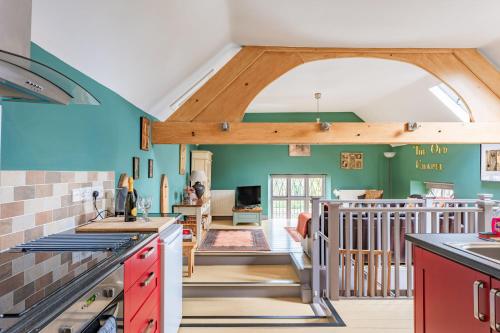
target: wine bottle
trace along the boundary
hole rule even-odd
[[[127,196],[125,202],[125,222],[131,222],[136,221],[137,217],[136,197],[135,194],[133,182],[133,178],[129,176],[128,180],[128,184],[129,183]]]

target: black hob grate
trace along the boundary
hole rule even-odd
[[[128,244],[138,238],[138,234],[122,233],[81,233],[79,234],[57,234],[44,237],[16,246],[14,249],[25,252],[51,252],[74,251],[114,251]]]

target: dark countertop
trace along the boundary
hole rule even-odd
[[[483,273],[498,279],[500,279],[500,264],[497,263],[455,248],[445,244],[448,243],[467,243],[472,242],[476,243],[481,242],[488,242],[490,241],[479,239],[478,234],[407,234],[405,238],[417,246],[424,249],[446,258]]]

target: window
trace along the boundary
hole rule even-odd
[[[470,122],[470,113],[467,107],[461,98],[450,88],[446,84],[442,83],[432,87],[428,89],[446,106],[449,109],[463,122]]]
[[[431,198],[441,198],[450,199],[454,198],[454,184],[448,183],[447,183],[425,182],[426,188],[427,190],[426,197]]]
[[[271,217],[278,219],[296,219],[300,213],[306,211],[311,212],[310,200],[314,197],[325,197],[325,175],[272,175],[270,183],[271,187],[270,191],[271,195]]]

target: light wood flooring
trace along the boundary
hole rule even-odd
[[[285,328],[273,327],[257,328],[253,327],[245,328],[194,328],[182,327],[179,333],[234,333],[262,333],[266,332],[277,333],[301,332],[322,333],[332,332],[345,333],[413,333],[413,302],[409,300],[343,300],[332,303],[346,324],[346,327],[316,327],[306,328],[302,327],[294,328],[287,327]],[[184,305],[185,315],[206,315],[210,313],[214,315],[240,315],[240,311],[249,315],[271,314],[276,315],[302,315],[311,309],[304,308],[308,306],[295,299],[265,299],[261,298],[245,299],[209,298],[211,299],[186,299]]]
[[[276,280],[287,280],[293,282],[299,282],[299,279],[295,271],[291,265],[209,265],[205,266],[201,265],[195,267],[195,273],[190,277],[184,277],[183,281],[188,283],[213,282],[223,283],[242,282],[268,282]]]

